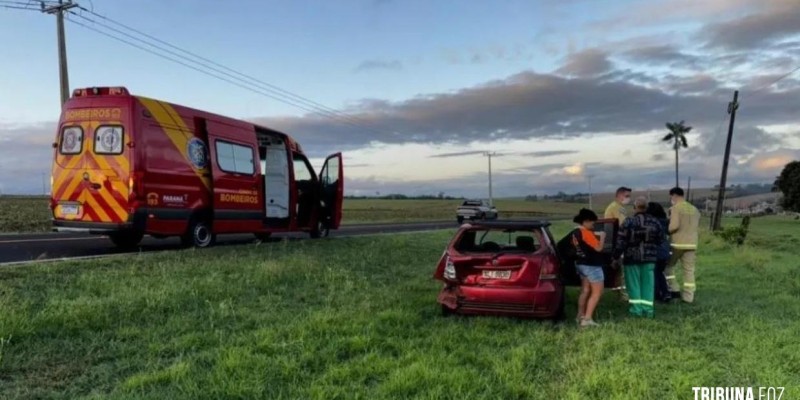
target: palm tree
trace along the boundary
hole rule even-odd
[[[667,142],[671,142],[673,148],[675,152],[675,169],[676,187],[680,186],[679,175],[679,152],[680,148],[687,148],[688,144],[686,134],[692,130],[692,126],[686,126],[683,120],[676,123],[666,123],[666,126],[670,133],[663,137],[662,141]]]

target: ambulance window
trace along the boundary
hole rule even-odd
[[[239,145],[222,141],[216,141],[215,146],[216,144],[217,161],[220,169],[226,172],[233,173],[252,175],[255,170],[253,152],[252,148],[248,146]]]
[[[62,131],[60,147],[60,153],[67,155],[81,153],[83,146],[83,131],[81,127],[77,126],[70,126],[68,127],[64,127]]]
[[[294,153],[293,158],[293,163],[294,169],[295,181],[313,181],[313,176],[310,167],[307,161],[303,156]]]
[[[115,155],[122,154],[123,150],[123,128],[120,126],[100,126],[95,130],[94,150],[95,154],[108,154]]]

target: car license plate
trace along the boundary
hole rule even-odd
[[[77,205],[63,205],[61,206],[62,214],[67,215],[77,215],[79,211],[79,206]]]
[[[482,274],[483,278],[498,279],[510,279],[511,273],[511,271],[505,270],[485,270]]]

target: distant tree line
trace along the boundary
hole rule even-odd
[[[726,188],[726,198],[732,198],[769,193],[774,190],[774,185],[767,183],[762,184],[754,183],[743,185],[739,184],[735,185],[731,185]],[[719,189],[719,185],[715,185],[714,189]]]
[[[447,195],[443,192],[438,193],[440,194],[434,195],[419,195],[411,196],[403,194],[392,194],[380,195],[379,193],[373,196],[355,196],[351,195],[349,196],[345,196],[346,199],[366,199],[389,200],[463,200],[465,197],[455,197]]]
[[[589,193],[582,193],[568,194],[564,192],[559,192],[554,195],[532,195],[526,196],[525,201],[535,202],[541,200],[546,201],[566,202],[571,203],[589,203]]]

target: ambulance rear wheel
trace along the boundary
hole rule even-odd
[[[182,243],[185,247],[191,247],[204,248],[212,246],[216,240],[216,236],[212,231],[209,223],[202,220],[192,220],[186,233],[181,239]]]
[[[141,241],[143,237],[143,233],[137,232],[117,232],[109,234],[109,238],[115,246],[121,249],[133,249],[137,247]]]

